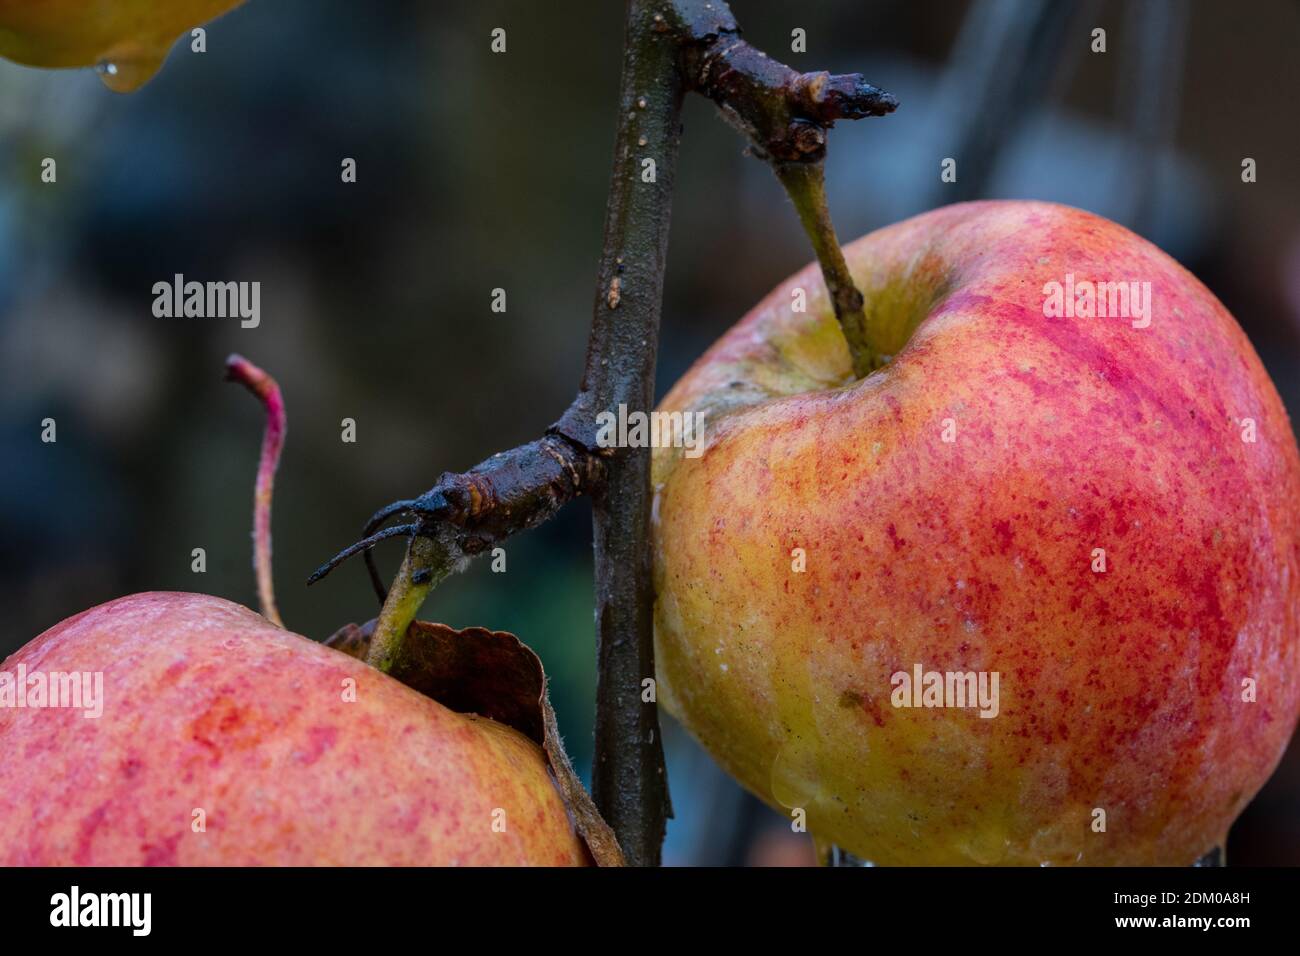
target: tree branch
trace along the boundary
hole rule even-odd
[[[775,60],[742,39],[741,32],[727,5],[717,0],[669,0],[669,18],[660,22],[659,29],[675,34],[683,48],[685,72],[691,89],[713,100],[726,119],[747,137],[756,156],[769,162],[814,162],[825,158],[826,132],[838,120],[883,115],[898,107],[896,98],[868,83],[860,74],[833,75],[824,71],[801,73]]]
[[[465,473],[443,473],[434,487],[416,499],[396,502],[373,515],[362,533],[369,537],[326,562],[312,574],[307,583],[317,582],[359,549],[365,553],[372,579],[384,605],[371,640],[367,661],[386,673],[396,657],[397,647],[430,590],[469,558],[481,554],[508,537],[550,519],[564,504],[604,481],[605,458],[552,433],[542,438],[496,455]],[[385,592],[365,543],[396,529],[379,530],[390,517],[413,514],[417,521],[401,527],[413,539],[391,592]]]
[[[575,496],[593,497],[598,675],[593,796],[631,865],[657,865],[670,807],[656,704],[642,701],[643,681],[654,677],[650,448],[601,448],[598,416],[603,412],[647,412],[654,404],[653,386],[682,98],[688,90],[707,95],[750,140],[752,153],[770,162],[789,191],[815,247],[855,363],[871,362],[858,293],[843,261],[826,206],[822,172],[827,130],[835,121],[891,112],[897,102],[855,74],[798,73],[746,44],[723,0],[628,0],[618,125],[590,338],[582,384],[574,401],[543,438],[488,459],[465,474],[444,473],[430,492],[383,508],[366,525],[365,538],[320,567],[308,582],[318,580],[347,558],[392,535],[412,537],[395,586],[387,594],[372,567],[372,576],[384,605],[370,652],[369,662],[386,670],[428,590],[468,558],[510,535],[544,521]],[[393,529],[381,526],[398,515],[414,519]]]
[[[685,90],[674,40],[656,28],[662,1],[629,0],[627,15],[617,134],[586,369],[579,396],[554,429],[588,450],[596,448],[596,414],[619,409],[648,412],[654,406],[654,380],[674,176],[681,130],[680,114]],[[652,554],[650,536],[650,448],[627,448],[608,459],[604,485],[596,489],[593,499],[598,674],[592,791],[596,805],[617,836],[630,865],[657,865],[670,806],[656,703],[642,701],[642,681],[654,678]]]

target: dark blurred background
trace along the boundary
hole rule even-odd
[[[160,76],[134,96],[110,94],[92,71],[39,71],[0,61],[0,605],[0,657],[68,615],[127,592],[152,589],[199,590],[255,604],[249,537],[252,485],[263,419],[254,399],[220,380],[226,353],[242,352],[279,377],[291,422],[275,500],[275,561],[280,605],[290,628],[320,638],[377,610],[359,563],[307,591],[305,574],[355,535],[378,505],[425,490],[437,476],[539,435],[570,401],[582,371],[613,140],[623,13],[619,2],[252,0],[209,27],[206,54],[179,43]],[[827,162],[832,208],[842,239],[957,199],[1015,197],[1065,201],[1119,221],[1156,242],[1202,278],[1244,325],[1294,416],[1300,409],[1300,123],[1300,6],[1290,0],[1113,3],[1034,0],[882,0],[824,3],[733,0],[748,39],[801,69],[859,70],[902,100],[896,115],[837,127]],[[705,103],[692,98],[686,109],[667,281],[659,382],[661,393],[712,340],[811,254],[776,181]],[[594,683],[590,521],[585,502],[509,544],[506,574],[481,561],[434,593],[422,617],[515,631],[543,656],[568,749],[583,770],[590,766]],[[673,804],[666,863],[810,863],[809,843],[738,788],[665,716]],[[1296,748],[1232,832],[1230,863],[1300,863],[1300,752]],[[151,286],[178,273],[197,280],[260,280],[262,325],[245,331],[234,319],[155,319]],[[40,160],[57,158],[58,185],[40,183]],[[940,183],[940,162],[958,158],[958,184]],[[492,28],[507,29],[507,54],[489,52]],[[340,183],[342,158],[357,159],[358,183]],[[357,420],[357,443],[340,442],[341,418]],[[45,417],[57,419],[57,444],[39,441]],[[191,573],[192,548],[206,548],[207,573]],[[490,311],[493,288],[507,289],[508,312]],[[1242,158],[1257,160],[1258,182],[1242,183]],[[806,30],[807,53],[790,52],[793,29]],[[1106,29],[1107,53],[1089,51],[1096,27]],[[401,554],[396,544],[379,553],[387,573]]]

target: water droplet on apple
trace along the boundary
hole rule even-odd
[[[813,840],[816,859],[821,866],[842,868],[847,867],[861,868],[876,867],[875,863],[857,856],[839,847],[833,843],[814,836]]]
[[[787,742],[778,753],[771,768],[771,792],[777,802],[788,809],[801,808],[808,812],[817,799],[820,790],[815,755],[796,738]]]
[[[95,70],[106,87],[116,93],[129,93],[137,90],[144,85],[158,73],[166,57],[166,51],[159,52],[145,52],[129,57],[116,57],[104,60],[96,65]]]
[[[1010,841],[1004,831],[1000,827],[994,826],[982,829],[966,844],[966,851],[972,860],[982,865],[995,865],[1001,862],[1006,856]]]

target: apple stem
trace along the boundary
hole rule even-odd
[[[284,626],[276,604],[272,576],[272,559],[271,510],[274,479],[283,445],[286,428],[286,411],[279,386],[269,374],[240,355],[232,354],[226,360],[226,379],[245,385],[262,403],[266,412],[266,422],[255,485],[253,534],[254,550],[254,565],[262,614],[275,625]]]
[[[388,593],[373,633],[365,662],[387,674],[398,659],[407,632],[432,588],[457,569],[456,547],[445,534],[436,536],[421,534],[412,539],[394,583]]]
[[[815,162],[779,162],[773,164],[774,170],[792,202],[817,256],[836,316],[847,341],[855,375],[860,379],[883,365],[882,357],[870,344],[863,296],[854,282],[836,234],[827,203],[823,162],[819,160]]]
[[[862,378],[885,363],[883,355],[871,347],[862,294],[856,288],[835,234],[826,199],[823,162],[827,151],[827,132],[837,120],[886,115],[898,107],[897,98],[867,82],[859,73],[835,75],[822,71],[801,73],[746,43],[727,5],[719,0],[669,0],[664,4],[672,12],[663,25],[679,37],[688,88],[717,102],[723,116],[749,140],[749,153],[770,164],[789,195],[817,255],[836,315],[846,338],[855,375]]]

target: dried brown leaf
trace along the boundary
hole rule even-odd
[[[613,832],[600,815],[565,753],[547,692],[547,680],[539,657],[513,634],[473,627],[458,631],[445,625],[414,621],[389,675],[456,712],[478,714],[514,728],[541,746],[579,834],[598,866],[623,866],[625,861]],[[347,624],[323,643],[351,656],[364,659],[375,621],[363,625]]]

